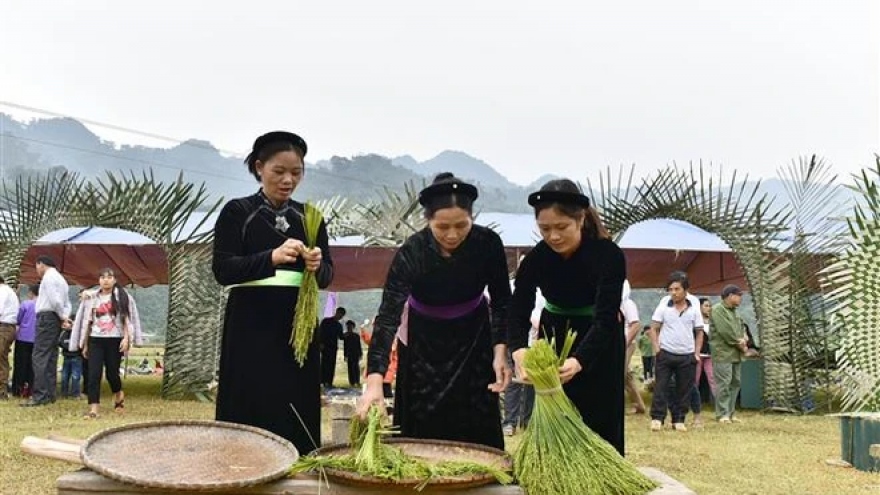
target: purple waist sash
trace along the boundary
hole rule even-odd
[[[453,305],[443,306],[430,306],[422,303],[410,296],[405,305],[401,319],[401,323],[398,329],[397,338],[406,346],[408,342],[408,311],[411,309],[421,314],[432,318],[449,320],[458,318],[469,314],[478,308],[485,298],[484,294],[481,294],[472,300]]]
[[[457,304],[445,306],[430,306],[422,303],[410,296],[407,301],[409,307],[421,314],[432,318],[441,319],[455,319],[471,313],[478,308],[485,296],[482,293],[472,300]]]

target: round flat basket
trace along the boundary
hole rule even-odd
[[[512,467],[511,459],[505,451],[478,444],[438,440],[403,438],[390,438],[382,442],[399,448],[407,454],[430,462],[457,461],[467,461],[496,466],[508,470]],[[354,472],[330,468],[322,470],[330,480],[349,485],[377,488],[393,486],[398,487],[415,487],[423,483],[421,479],[404,479],[396,481],[358,474]],[[457,490],[489,484],[497,480],[490,474],[469,474],[465,475],[438,477],[430,480],[428,486],[437,489]],[[314,455],[336,455],[350,453],[350,444],[337,444],[315,450]]]
[[[298,453],[293,444],[281,437],[259,428],[225,422],[192,420],[137,423],[104,430],[91,436],[82,448],[82,459],[85,466],[109,478],[145,487],[175,490],[208,491],[219,491],[256,485],[278,479],[286,475],[290,467],[298,458]]]

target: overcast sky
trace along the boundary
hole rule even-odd
[[[880,3],[876,0],[801,1],[763,0],[710,1],[700,0],[585,2],[457,0],[431,1],[194,1],[0,0],[0,100],[169,136],[208,140],[220,149],[245,152],[259,133],[278,128],[299,132],[310,144],[309,160],[371,152],[392,156],[407,154],[424,161],[447,149],[461,150],[484,160],[516,182],[527,183],[548,172],[581,180],[608,166],[634,163],[642,175],[673,161],[680,164],[701,159],[756,176],[773,177],[776,169],[801,154],[819,153],[844,174],[870,164],[880,148],[880,76]],[[139,136],[94,128],[106,137],[138,144]],[[0,104],[0,112],[15,113],[15,109]]]

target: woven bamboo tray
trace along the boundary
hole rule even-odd
[[[286,439],[259,428],[225,422],[192,420],[188,421],[167,421],[132,424],[103,430],[88,438],[81,451],[83,464],[94,471],[113,479],[145,487],[178,490],[203,491],[219,491],[261,484],[284,477],[298,457],[296,448]]]
[[[508,454],[501,450],[479,444],[429,439],[392,438],[383,440],[384,443],[400,448],[407,454],[432,462],[453,461],[469,461],[498,466],[509,471],[512,467],[512,462]],[[337,469],[324,469],[323,471],[329,479],[342,484],[374,488],[389,487],[415,487],[423,483],[422,479],[406,479],[394,481]],[[494,476],[486,474],[437,477],[429,481],[428,486],[434,489],[455,490],[486,485],[496,482]],[[314,455],[339,455],[349,453],[351,448],[349,444],[337,444],[315,450]]]

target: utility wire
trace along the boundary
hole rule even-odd
[[[80,122],[151,138],[163,140],[184,146],[190,146],[211,151],[226,153],[238,158],[244,158],[241,153],[216,148],[210,145],[205,145],[198,142],[186,141],[153,133],[136,130],[116,125],[74,117],[47,110],[0,100],[0,105],[42,114],[58,118],[67,118],[76,120]],[[127,161],[194,174],[225,179],[245,183],[251,183],[251,181],[236,177],[203,171],[185,169],[181,167],[97,150],[83,148],[65,144],[15,135],[8,132],[2,132],[0,135],[14,139],[40,144]],[[376,188],[384,188],[388,184],[380,184],[372,181],[341,175],[319,167],[309,168],[309,173],[315,173],[323,176],[361,184]]]
[[[185,141],[181,139],[166,136],[154,133],[129,128],[113,124],[68,115],[55,112],[48,110],[11,102],[0,100],[0,105],[58,118],[63,118],[72,119],[82,123],[119,131],[125,132],[141,136],[171,142],[177,144],[183,144],[194,147],[220,152],[242,158],[245,156],[239,151],[234,151],[219,149],[212,146],[199,143],[194,143],[189,140]]]

